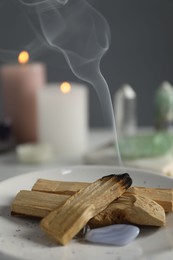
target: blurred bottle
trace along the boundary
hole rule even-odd
[[[154,114],[155,126],[157,130],[161,130],[170,128],[173,124],[173,88],[171,84],[169,82],[165,81],[159,86],[159,87],[155,94],[154,99]]]
[[[136,93],[133,88],[129,85],[125,84],[115,93],[114,102],[115,116],[116,124],[118,135],[131,135],[136,133],[137,125],[137,97]]]

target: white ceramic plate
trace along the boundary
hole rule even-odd
[[[34,183],[38,178],[44,178],[57,180],[74,181],[93,181],[107,174],[128,172],[133,180],[133,184],[142,186],[153,187],[173,188],[173,180],[169,178],[162,176],[143,170],[134,169],[130,168],[126,169],[122,168],[101,166],[77,166],[79,167],[62,168],[31,173],[15,177],[7,180],[0,183],[0,260],[14,259],[23,260],[29,259],[36,260],[40,259],[45,260],[52,260],[56,259],[61,260],[79,260],[84,259],[93,260],[97,259],[102,260],[120,260],[149,259],[167,259],[173,259],[173,213],[168,214],[166,227],[158,228],[145,227],[141,229],[140,235],[132,243],[122,247],[97,245],[81,242],[73,240],[67,245],[63,247],[58,245],[53,242],[40,230],[38,221],[29,220],[10,216],[10,206],[13,199],[19,190],[24,189],[30,189]]]

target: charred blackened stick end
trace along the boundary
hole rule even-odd
[[[122,184],[125,188],[126,189],[128,189],[132,184],[132,180],[129,174],[128,173],[125,173],[117,175],[117,177]]]
[[[128,173],[124,173],[122,174],[113,174],[102,177],[102,181],[103,180],[106,178],[115,178],[117,182],[121,182],[121,185],[124,186],[125,189],[128,189],[132,184],[132,180],[129,174]]]

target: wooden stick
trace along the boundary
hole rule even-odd
[[[16,196],[11,206],[11,214],[14,215],[42,218],[48,215],[51,211],[55,209],[65,202],[69,197],[69,195],[64,195],[54,194],[42,192],[31,191],[25,190],[21,190]]]
[[[164,208],[165,212],[172,212],[173,210],[173,189],[169,189],[155,188],[135,187],[130,187],[127,192],[132,192],[135,194],[141,195],[153,200],[159,204]]]
[[[35,191],[49,192],[50,193],[72,195],[74,194],[81,189],[88,186],[91,183],[79,182],[74,182],[58,181],[43,179],[38,179],[34,185],[33,184],[32,190]]]
[[[119,198],[111,203],[106,209],[90,220],[89,224],[91,228],[95,228],[109,225],[118,224],[125,224],[129,223],[138,225],[157,226],[161,226],[165,225],[166,221],[165,211],[164,211],[163,207],[154,201],[146,197],[144,197],[128,192],[130,193],[125,193]]]
[[[114,200],[119,197],[128,189],[132,182],[131,177],[127,174],[123,174],[119,175],[112,175],[106,176],[92,183],[75,194],[70,197],[63,205],[52,211],[44,218],[42,220],[40,225],[42,229],[59,243],[63,245],[67,244],[87,223],[90,219],[102,211]]]
[[[163,208],[153,201],[148,198],[137,195],[132,192],[125,192],[121,197],[109,204],[107,208],[91,219],[88,224],[92,228],[94,228],[113,224],[122,223],[131,223],[141,225],[147,225],[160,226],[164,225],[165,221],[165,216]],[[12,204],[12,215],[35,217],[42,218],[48,215],[52,211],[64,203],[69,197],[69,195],[63,195],[31,191],[21,190],[17,195],[15,199]]]
[[[82,182],[69,182],[57,181],[42,179],[38,179],[32,188],[32,190],[38,191],[49,192],[57,194],[67,194],[71,195],[74,194],[81,189],[88,186],[89,184],[90,183]],[[173,211],[173,189],[152,188],[138,187],[130,187],[129,191],[133,191],[136,195],[139,195],[144,196],[150,199],[155,201],[159,204],[164,208],[165,212],[169,212]]]

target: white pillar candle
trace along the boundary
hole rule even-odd
[[[37,94],[38,115],[38,125],[39,139],[41,143],[47,143],[51,144],[54,148],[57,154],[65,156],[76,156],[83,155],[86,151],[87,144],[88,124],[88,92],[86,87],[76,83],[66,83],[58,84],[51,84],[44,88],[39,90]],[[63,86],[63,93],[60,87],[60,85]],[[71,90],[67,88],[71,86]]]

